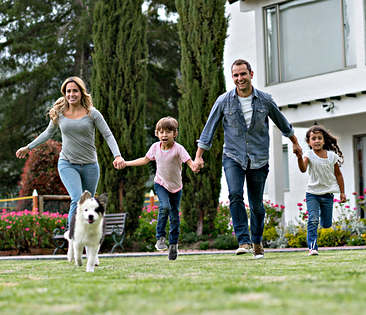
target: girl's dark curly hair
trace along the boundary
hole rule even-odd
[[[312,133],[322,133],[324,140],[324,144],[323,148],[326,150],[335,152],[339,157],[339,159],[337,163],[340,165],[344,163],[344,159],[343,154],[339,147],[337,143],[337,138],[332,135],[323,127],[319,125],[315,125],[310,128],[309,129],[306,134],[306,141],[309,145],[310,135]],[[311,148],[310,144],[309,147]]]

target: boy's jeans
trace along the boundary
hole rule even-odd
[[[224,155],[223,160],[224,169],[229,191],[230,209],[232,217],[235,234],[239,244],[248,244],[252,243],[259,244],[262,240],[264,224],[265,210],[263,204],[263,195],[265,183],[268,173],[268,164],[258,169],[250,169],[244,170],[239,163]],[[245,178],[247,182],[247,188],[250,210],[250,223],[251,237],[250,239],[248,228],[248,219],[243,197],[243,189]]]
[[[160,205],[159,208],[158,220],[156,230],[156,238],[158,239],[161,237],[166,237],[166,226],[169,215],[170,221],[169,244],[177,244],[178,242],[180,227],[179,209],[182,192],[182,190],[175,193],[170,192],[162,186],[154,182],[154,188],[159,200]]]
[[[68,228],[71,221],[72,216],[76,210],[77,204],[83,192],[87,190],[94,196],[97,186],[99,178],[100,172],[98,163],[86,164],[73,164],[68,161],[63,159],[59,159],[58,164],[58,170],[61,180],[69,194],[71,199],[71,202],[68,217]]]
[[[334,196],[331,192],[323,195],[315,195],[310,193],[306,193],[306,201],[308,214],[307,235],[307,240],[309,249],[318,249],[317,240],[317,231],[319,223],[319,216],[320,218],[320,223],[322,227],[327,228],[331,227],[332,223],[333,202]]]

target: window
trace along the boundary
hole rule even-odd
[[[352,0],[296,0],[274,5],[264,9],[267,84],[274,84],[343,69],[356,64],[355,41],[355,31],[352,23],[354,11],[351,5]]]

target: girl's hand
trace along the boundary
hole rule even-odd
[[[24,147],[22,147],[16,151],[16,157],[19,158],[25,158],[26,156],[30,151],[28,147],[26,146]]]
[[[346,197],[345,193],[340,193],[340,201],[343,202],[341,203],[346,202]]]
[[[117,156],[113,162],[113,166],[117,169],[121,169],[125,168],[126,164],[125,165],[125,161],[121,156]]]

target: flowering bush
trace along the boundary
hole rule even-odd
[[[29,252],[31,248],[53,248],[52,241],[53,230],[56,228],[65,229],[67,218],[67,214],[63,215],[56,213],[45,212],[41,213],[26,210],[22,211],[17,211],[7,212],[4,208],[1,213],[0,222],[0,250],[16,249],[20,252]]]

